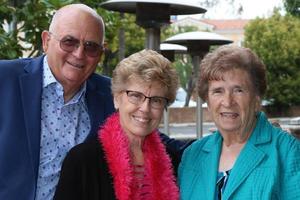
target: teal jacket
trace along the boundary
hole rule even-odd
[[[223,200],[259,200],[276,199],[293,200],[300,199],[300,141],[282,130],[271,125],[268,121],[265,115],[262,112],[258,114],[257,124],[252,134],[237,159],[233,167],[223,194]],[[218,131],[213,134],[196,141],[184,151],[181,163],[178,172],[178,178],[182,200],[214,200],[219,159],[221,150],[222,138]]]

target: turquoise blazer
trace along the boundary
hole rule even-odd
[[[276,199],[293,200],[300,199],[300,141],[284,131],[271,125],[262,111],[258,116],[257,124],[252,134],[237,159],[233,167],[223,194],[223,200],[259,200]],[[178,178],[180,189],[181,200],[214,200],[219,159],[222,145],[222,137],[218,131],[213,134],[198,140],[185,150],[178,171]]]

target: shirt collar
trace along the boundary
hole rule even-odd
[[[53,83],[58,83],[58,82],[55,78],[51,71],[47,61],[47,56],[45,56],[43,62],[43,88],[44,88]]]
[[[50,85],[54,84],[56,89],[57,94],[62,96],[63,94],[63,88],[61,84],[57,81],[52,72],[50,69],[47,59],[47,56],[45,56],[43,62],[43,88],[45,88]],[[82,101],[85,99],[81,97],[84,96],[85,96],[86,90],[86,80],[80,89],[69,102],[66,103],[69,104],[76,103],[81,100]]]

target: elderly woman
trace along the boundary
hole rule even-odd
[[[144,50],[130,56],[119,63],[113,73],[112,84],[112,91],[114,98],[114,104],[117,112],[107,119],[106,123],[101,127],[98,133],[98,140],[91,143],[84,143],[73,148],[69,153],[64,161],[60,179],[56,192],[55,199],[110,200],[174,200],[179,199],[179,194],[174,175],[170,158],[167,153],[166,149],[161,140],[157,129],[161,121],[164,109],[167,109],[168,105],[174,101],[179,82],[176,71],[168,60],[156,52],[151,50]]]
[[[185,150],[179,168],[179,181],[181,200],[197,200],[201,199],[208,200],[225,199],[240,200],[257,199],[261,200],[272,199],[300,199],[300,142],[292,136],[281,129],[270,124],[264,113],[260,111],[261,100],[266,90],[266,82],[265,67],[256,55],[250,49],[228,45],[221,47],[206,56],[200,64],[200,75],[198,85],[199,96],[207,102],[209,112],[217,128],[216,132],[195,142]]]

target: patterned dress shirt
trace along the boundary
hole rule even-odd
[[[63,91],[63,87],[54,77],[47,63],[47,57],[44,58],[43,73],[43,87],[42,98],[41,121],[40,157],[39,170],[37,183],[36,200],[48,200],[52,199],[58,182],[62,163],[64,158],[69,150],[75,145],[83,142],[89,133],[90,129],[90,121],[85,100],[86,82],[72,99],[67,102],[64,102]]]

